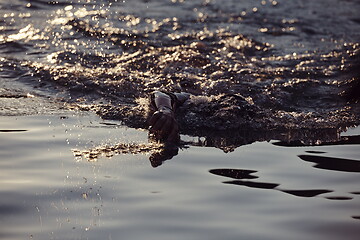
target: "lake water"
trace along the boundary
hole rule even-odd
[[[124,121],[127,126],[145,128],[144,117],[147,108],[143,101],[153,90],[185,91],[202,100],[188,107],[178,120],[183,133],[210,138],[209,132],[227,130],[232,133],[240,128],[261,131],[299,129],[340,129],[360,124],[359,96],[360,38],[359,1],[321,0],[314,2],[303,1],[203,0],[189,1],[175,0],[91,1],[83,0],[35,1],[19,0],[9,1],[1,0],[0,5],[0,74],[1,80],[0,105],[7,115],[13,115],[19,109],[9,104],[46,98],[53,103],[63,103],[82,110],[92,110],[104,118]],[[41,112],[39,108],[30,107],[27,113]]]
[[[358,239],[360,232],[360,191],[359,128],[351,129],[343,135],[354,136],[357,142],[344,139],[344,142],[333,145],[306,146],[298,147],[281,146],[278,141],[256,142],[236,148],[233,152],[225,153],[218,148],[187,145],[179,150],[178,154],[154,169],[149,160],[152,152],[135,154],[105,154],[94,159],[76,156],[76,150],[83,151],[102,146],[113,146],[120,143],[147,144],[147,132],[121,126],[118,121],[105,121],[91,114],[65,113],[61,114],[36,116],[16,116],[2,117],[0,121],[0,177],[0,239],[218,239]],[[184,134],[181,139],[195,140]]]
[[[133,0],[129,1],[107,0],[0,0],[0,239],[204,239],[275,239],[327,239],[359,239],[360,231],[360,139],[360,70],[360,2],[356,0],[256,0]],[[148,97],[155,90],[191,93],[194,101],[185,103],[176,114],[182,140],[178,146],[165,146],[149,141],[146,120]]]

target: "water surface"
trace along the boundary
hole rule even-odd
[[[324,0],[315,2],[301,1],[219,1],[215,0],[181,1],[160,0],[152,1],[64,1],[36,1],[14,0],[0,5],[1,85],[2,108],[8,109],[6,102],[22,98],[28,101],[28,96],[45,97],[57,103],[64,103],[74,108],[93,111],[104,118],[121,120],[128,126],[145,128],[146,97],[154,90],[187,91],[199,99],[188,106],[178,117],[182,132],[190,135],[210,137],[206,132],[225,131],[235,132],[241,129],[253,129],[259,131],[297,129],[334,129],[341,131],[347,127],[359,124],[358,92],[359,88],[359,1]]]
[[[359,234],[359,179],[359,142],[337,144],[312,146],[282,146],[279,141],[257,142],[242,146],[227,154],[218,148],[186,145],[171,159],[154,168],[149,160],[153,152],[110,154],[99,154],[97,159],[75,156],[77,151],[84,151],[105,146],[114,146],[119,143],[136,145],[147,144],[147,131],[136,130],[119,125],[117,121],[104,121],[93,115],[62,114],[64,115],[1,117],[0,178],[0,203],[1,239],[184,239],[340,239],[357,239]],[[348,131],[347,136],[359,136],[359,128]],[[328,168],[322,161],[328,158],[333,160]],[[195,139],[183,135],[182,139],[190,141]],[[346,163],[347,169],[343,168],[342,161],[352,161]]]
[[[360,3],[355,0],[279,1],[229,0],[134,0],[130,1],[44,0],[0,0],[0,239],[302,239],[358,239],[360,226],[359,197],[359,124],[360,120],[359,97]],[[181,144],[169,147],[149,142],[145,119],[149,93],[158,90],[191,93],[194,101],[187,102],[176,115],[181,128]]]

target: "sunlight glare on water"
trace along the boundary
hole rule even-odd
[[[356,240],[359,235],[359,128],[360,110],[359,106],[360,26],[358,1],[322,0],[312,1],[254,0],[154,0],[148,1],[62,0],[54,1],[0,0],[0,239],[14,240],[21,239],[247,239],[337,239]],[[189,93],[191,97],[176,111],[176,119],[180,126],[181,142],[175,146],[151,142],[148,132],[149,97],[154,90]]]

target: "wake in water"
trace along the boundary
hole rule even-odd
[[[121,2],[96,1],[92,4],[85,1],[24,1],[18,0],[11,3],[1,3],[1,31],[0,42],[2,79],[13,79],[33,88],[34,96],[48,96],[56,102],[65,103],[67,107],[94,111],[103,118],[120,120],[130,127],[147,128],[148,96],[155,90],[190,93],[192,97],[179,108],[176,115],[181,133],[196,136],[206,136],[208,144],[227,149],[255,141],[277,139],[289,141],[302,140],[310,144],[338,140],[340,132],[349,127],[359,125],[360,114],[358,101],[360,58],[359,33],[360,26],[355,9],[359,9],[359,2],[321,1],[305,5],[302,1],[258,1],[244,1],[240,4],[236,1],[144,1]],[[14,89],[4,82],[2,98],[11,99]],[[347,15],[332,19],[340,3]],[[315,12],[319,6],[327,6],[326,14]]]

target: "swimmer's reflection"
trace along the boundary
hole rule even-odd
[[[157,151],[153,152],[149,158],[149,159],[151,166],[155,168],[161,165],[164,161],[172,159],[172,158],[178,154],[179,148],[178,146],[171,144],[167,145],[163,145],[165,146]]]
[[[156,91],[150,95],[150,106],[147,121],[149,128],[149,143],[121,143],[111,146],[100,146],[86,151],[74,150],[73,151],[76,158],[84,158],[90,161],[96,161],[101,156],[111,157],[120,154],[150,154],[149,160],[152,167],[158,167],[165,161],[171,159],[178,154],[179,149],[191,146],[212,147],[218,148],[222,150],[226,153],[231,152],[240,146],[250,144],[257,141],[268,141],[276,139],[281,141],[272,144],[280,145],[293,144],[295,139],[306,145],[313,145],[318,143],[319,139],[333,144],[358,143],[360,140],[351,138],[339,139],[339,130],[335,128],[325,129],[301,129],[297,130],[291,129],[279,129],[263,130],[247,128],[236,128],[229,130],[209,131],[207,127],[202,128],[195,132],[196,140],[184,142],[180,140],[180,131],[187,133],[183,126],[179,126],[176,116],[176,109],[190,99],[190,95],[186,93],[172,93]],[[236,99],[242,102],[243,98],[234,95],[229,97]]]
[[[288,136],[294,135],[297,139],[301,138],[300,133],[290,133],[278,131],[271,132],[261,131],[234,131],[230,132],[208,132],[200,137],[194,137],[188,136],[176,142],[166,141],[159,141],[150,131],[148,143],[119,143],[111,146],[103,145],[93,148],[84,150],[72,149],[73,153],[77,160],[84,159],[91,162],[96,161],[101,157],[106,157],[110,158],[116,155],[125,154],[143,154],[150,155],[149,160],[152,167],[158,167],[162,165],[164,161],[170,160],[178,154],[180,149],[185,149],[192,146],[203,147],[211,147],[220,149],[225,153],[231,152],[241,146],[250,144],[256,141],[268,141],[272,139],[284,139],[280,142],[275,142],[272,144],[284,146],[287,143],[287,146],[294,146],[294,142],[287,142],[292,138]],[[345,166],[348,171],[359,171],[355,165],[359,163],[351,164],[354,161],[333,161],[334,159],[316,157],[298,156],[303,160],[317,163],[317,168],[344,170]],[[352,136],[342,137],[337,142],[338,133],[331,130],[323,130],[320,135],[326,139],[335,139],[328,144],[335,145],[353,144],[358,143],[359,136]],[[310,136],[309,132],[302,130],[300,131],[310,142],[314,142]],[[312,146],[313,144],[306,145],[303,141],[301,146]],[[315,140],[319,133],[319,132],[313,136]],[[345,162],[350,164],[344,166]],[[328,145],[326,142],[321,145]],[[333,164],[338,162],[340,163],[336,165]]]

